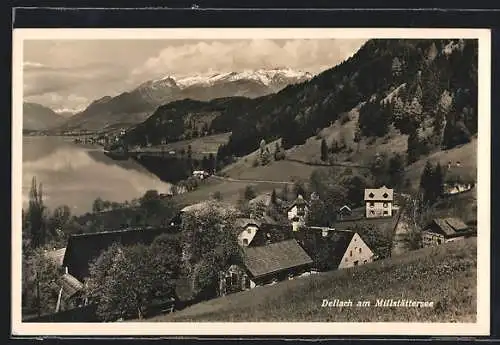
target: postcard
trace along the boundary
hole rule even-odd
[[[14,29],[13,38],[12,334],[17,335],[235,336],[256,335],[488,335],[490,330],[490,31],[483,29],[228,29]]]

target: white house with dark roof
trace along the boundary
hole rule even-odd
[[[306,218],[309,211],[309,203],[304,199],[302,195],[298,195],[295,201],[288,205],[287,210],[287,216],[291,223],[294,231],[298,231],[301,225],[305,225]]]
[[[387,188],[385,185],[380,188],[376,189],[365,189],[364,198],[365,203],[366,207],[366,218],[392,217],[393,211],[394,193],[393,189]]]

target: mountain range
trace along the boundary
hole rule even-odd
[[[183,77],[166,76],[160,79],[147,81],[130,91],[122,93],[114,97],[106,96],[92,102],[86,109],[72,117],[60,128],[65,129],[80,129],[97,130],[120,127],[129,127],[144,121],[160,106],[174,101],[188,99],[199,101],[209,101],[213,99],[229,97],[238,97],[255,98],[274,93],[279,91],[290,84],[300,83],[309,80],[313,77],[310,73],[284,68],[275,69],[222,73],[215,73],[203,75],[194,75]]]
[[[32,130],[36,131],[41,130],[48,130],[60,125],[65,122],[67,118],[64,116],[55,112],[51,109],[42,105],[36,103],[28,102],[23,102],[23,130]]]

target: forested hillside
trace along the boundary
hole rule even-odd
[[[471,135],[477,133],[477,40],[371,40],[366,43],[353,57],[313,78],[310,82],[288,87],[276,95],[266,97],[255,107],[242,114],[224,151],[228,154],[242,155],[257,149],[261,138],[268,140],[281,137],[284,149],[302,144],[322,128],[327,126],[360,103],[364,102],[360,109],[357,136],[384,136],[392,126],[402,134],[408,134],[408,158],[410,162],[434,148],[450,148],[468,141]]]
[[[339,120],[354,108],[359,109],[359,115],[356,119],[354,141],[370,138],[384,137],[388,134],[400,136],[407,142],[407,163],[411,163],[433,151],[451,148],[469,141],[471,136],[477,133],[477,40],[396,40],[370,40],[351,58],[305,82],[288,86],[280,92],[253,99],[239,98],[227,98],[204,102],[186,100],[175,102],[162,106],[146,121],[127,133],[125,140],[128,144],[158,144],[211,133],[232,132],[228,144],[220,147],[218,158],[245,155],[259,148],[262,138],[268,142],[281,137],[284,150],[305,143],[307,139],[318,134],[320,130]]]

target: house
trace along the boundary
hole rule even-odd
[[[282,241],[292,238],[291,234],[292,230],[291,225],[277,224],[274,220],[269,217],[264,217],[263,219],[239,218],[235,220],[235,226],[240,232],[238,236],[238,244],[243,247],[254,246],[259,246]]]
[[[376,258],[370,247],[366,244],[358,233],[348,230],[338,230],[331,228],[310,227],[295,234],[297,240],[308,254],[314,259],[314,268],[321,271],[340,269],[356,266],[372,262]]]
[[[385,185],[380,188],[376,189],[365,189],[364,197],[366,213],[366,218],[392,217],[393,205],[393,200],[394,194],[393,189],[387,188]]]
[[[348,217],[352,216],[352,210],[348,205],[344,205],[339,209],[337,213],[338,219],[342,220],[343,219],[346,217]]]
[[[204,179],[207,178],[210,174],[208,172],[201,170],[196,170],[192,172],[193,177],[200,179]]]
[[[249,246],[262,224],[260,221],[248,218],[238,218],[235,223],[235,227],[237,227],[240,232],[238,236],[238,244],[243,247]]]
[[[262,246],[252,247],[244,247],[243,252],[242,263],[237,264],[233,264],[225,271],[219,273],[219,295],[222,296],[230,293],[247,290],[262,285],[273,284],[279,281],[290,279],[309,271],[313,261],[309,256],[294,239],[278,242]]]
[[[151,229],[130,229],[114,231],[109,231],[94,233],[74,234],[69,237],[63,261],[63,267],[66,272],[74,277],[82,283],[89,275],[89,266],[102,252],[106,250],[114,243],[118,243],[124,245],[132,245],[141,243],[147,245],[151,243],[158,235],[169,234],[174,237],[178,234],[172,234],[172,228],[153,228]]]
[[[452,217],[448,218],[437,218],[432,220],[424,229],[422,233],[422,243],[424,247],[460,240],[468,237],[475,236],[476,232],[475,228],[467,226],[461,219]]]
[[[293,231],[298,231],[301,226],[305,225],[306,218],[309,210],[309,203],[304,199],[302,195],[298,195],[295,201],[289,205],[286,210],[288,219],[292,222]]]
[[[460,162],[457,162],[453,165],[450,161],[445,169],[444,180],[444,184],[443,189],[445,195],[451,195],[467,191],[472,189],[475,185],[475,180],[474,176],[470,173],[470,169],[462,166]]]

